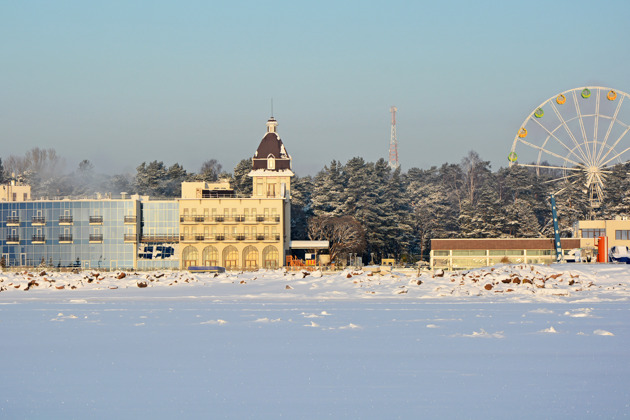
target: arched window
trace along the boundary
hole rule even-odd
[[[259,255],[258,251],[256,247],[250,245],[245,248],[243,252],[243,256],[244,266],[247,269],[258,269],[258,261]]]
[[[216,247],[212,246],[208,246],[206,247],[205,247],[202,253],[202,257],[203,265],[206,266],[217,266],[218,264],[218,251]]]
[[[230,245],[224,249],[222,254],[225,268],[228,269],[236,269],[238,266],[238,251],[235,247]]]
[[[271,154],[269,154],[267,160],[267,169],[274,170],[275,170],[275,159],[273,155]]]
[[[197,265],[198,257],[198,252],[196,248],[191,245],[184,248],[182,256],[182,259],[184,263],[184,268]]]
[[[263,249],[263,268],[278,268],[279,264],[279,254],[277,249],[275,246],[269,245]]]

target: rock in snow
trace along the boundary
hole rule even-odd
[[[82,291],[93,293],[150,293],[149,290],[168,288],[175,289],[204,287],[196,291],[188,291],[189,295],[201,294],[221,297],[240,296],[268,298],[275,296],[294,299],[445,299],[452,300],[473,299],[526,302],[539,301],[577,301],[630,300],[630,265],[574,264],[534,265],[517,264],[513,265],[506,264],[492,267],[456,272],[437,270],[433,273],[401,272],[394,270],[392,275],[376,276],[370,271],[313,272],[305,277],[304,272],[290,273],[281,270],[262,270],[251,272],[236,272],[216,274],[191,274],[186,271],[130,272],[85,272],[71,273],[27,271],[0,273],[0,296],[8,296],[15,293],[56,294],[76,294]],[[584,309],[568,315],[574,317],[589,316],[588,309]],[[291,294],[280,293],[280,290],[292,290]],[[287,284],[287,274],[291,279],[291,285]]]

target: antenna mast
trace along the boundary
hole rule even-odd
[[[389,166],[394,170],[399,167],[398,154],[398,148],[396,134],[396,113],[397,109],[394,105],[390,109],[392,116],[391,129],[391,133],[389,149]]]

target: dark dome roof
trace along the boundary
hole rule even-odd
[[[269,169],[267,161],[272,156],[275,160],[273,170],[282,170],[291,168],[291,158],[278,134],[275,130],[277,123],[272,117],[267,123],[268,131],[261,141],[254,155],[253,162],[253,169]]]

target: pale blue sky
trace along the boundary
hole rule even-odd
[[[515,132],[532,109],[551,96],[577,86],[602,85],[630,93],[630,1],[441,1],[419,2],[321,1],[317,2],[235,1],[0,1],[0,127],[4,146],[0,156],[20,155],[32,147],[54,147],[73,168],[86,157],[102,172],[133,171],[143,161],[160,160],[169,165],[178,162],[191,171],[197,171],[203,161],[216,158],[229,170],[241,159],[251,157],[264,133],[272,97],[280,132],[299,176],[315,172],[334,159],[344,162],[359,155],[370,161],[387,157],[390,133],[390,106],[397,105],[399,153],[403,170],[458,161],[473,148],[496,169],[505,165]]]

